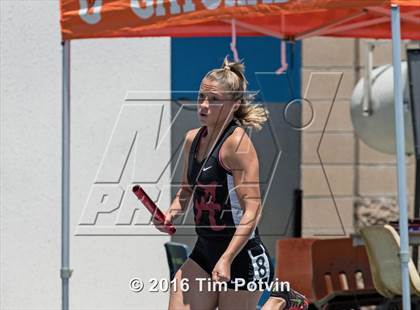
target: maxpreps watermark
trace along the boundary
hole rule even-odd
[[[171,194],[171,165],[177,164],[180,159],[171,157],[171,143],[177,143],[177,141],[171,141],[171,127],[170,112],[166,111],[170,106],[170,101],[163,99],[158,94],[155,99],[149,92],[147,101],[133,103],[127,102],[122,106],[115,123],[96,175],[85,202],[75,235],[162,235],[151,223],[151,215],[143,207],[132,192],[132,184],[141,184],[151,198],[165,211],[170,204],[169,198]],[[178,141],[179,145],[183,141]]]
[[[132,192],[133,184],[141,185],[153,201],[164,211],[169,208],[173,192],[179,189],[181,181],[176,179],[173,171],[182,169],[184,136],[179,134],[171,134],[175,124],[185,122],[182,116],[185,112],[194,113],[197,105],[193,98],[181,104],[177,101],[180,107],[175,114],[170,108],[175,104],[173,99],[180,96],[171,92],[146,92],[134,91],[127,93],[125,101],[119,112],[92,185],[87,195],[76,230],[74,235],[113,235],[150,235],[163,236],[152,224],[152,216],[141,204]],[[304,130],[310,127],[316,117],[311,102],[306,99],[296,99],[286,103],[281,119],[294,130]],[[264,140],[265,145],[270,145],[275,154],[266,165],[271,168],[265,178],[261,179],[259,185],[265,185],[265,191],[261,193],[261,208],[264,205],[283,151],[270,117],[265,127],[269,138]],[[343,75],[321,72],[310,76],[303,98],[311,94],[311,85],[318,85],[313,81],[324,80],[327,75],[336,85],[333,92],[331,109]],[[295,105],[307,105],[312,112],[310,119],[302,124],[296,124],[291,111]],[[191,203],[185,213],[178,218],[175,224],[193,230],[195,226],[194,220],[188,214],[193,212]],[[196,98],[198,93],[193,91],[186,91],[181,97]],[[337,216],[341,223],[340,215],[336,206]]]
[[[163,235],[152,225],[152,217],[131,191],[134,184],[139,184],[156,204],[164,211],[170,206],[171,202],[170,198],[174,188],[176,192],[180,185],[180,180],[176,180],[173,171],[183,166],[183,153],[184,135],[170,135],[176,122],[182,122],[182,116],[183,110],[195,110],[197,105],[193,100],[183,104],[177,114],[171,117],[172,93],[168,92],[129,92],[127,98],[118,115],[94,181],[84,205],[75,234],[79,235]],[[195,223],[187,215],[192,211],[192,205],[177,220],[176,225],[188,228],[195,228]],[[279,161],[281,153],[276,137],[272,135],[272,140],[264,143],[273,143],[276,153],[270,166],[275,168]],[[260,183],[267,184],[269,190],[274,173]],[[262,206],[265,195],[261,195]]]

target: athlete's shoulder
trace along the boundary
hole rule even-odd
[[[187,152],[189,152],[190,148],[195,137],[200,129],[201,128],[195,128],[190,130],[185,134],[185,138],[184,145],[185,145],[184,150]]]
[[[250,163],[256,163],[258,166],[258,159],[256,151],[250,138],[246,131],[241,127],[236,127],[232,134],[228,137],[223,145],[221,151],[220,158],[222,162],[227,169],[232,171],[236,169],[237,171],[251,167]]]
[[[192,143],[192,142],[200,129],[200,126],[199,128],[195,128],[188,131],[187,132],[185,136],[185,139],[187,143]]]
[[[248,150],[252,145],[252,141],[244,128],[237,126],[229,137],[226,139],[225,144],[226,144],[226,148],[234,151],[238,151],[239,149],[243,149]]]

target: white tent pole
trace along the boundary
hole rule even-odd
[[[392,48],[393,70],[394,91],[395,125],[397,164],[398,196],[399,216],[399,227],[401,239],[400,256],[401,263],[403,308],[405,310],[410,310],[410,283],[408,266],[409,258],[408,226],[407,205],[406,167],[405,162],[405,141],[403,99],[401,65],[401,44],[400,21],[399,5],[391,5]]]
[[[61,222],[62,226],[61,259],[61,265],[60,276],[62,280],[62,310],[69,310],[69,281],[72,271],[69,267],[69,211],[70,177],[70,41],[67,40],[62,42],[62,123],[62,204],[62,215]]]

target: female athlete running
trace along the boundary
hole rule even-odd
[[[271,262],[269,253],[260,239],[257,226],[262,210],[259,183],[259,165],[256,151],[249,137],[242,127],[251,127],[259,130],[267,118],[267,111],[261,106],[251,104],[246,92],[248,83],[244,75],[244,65],[239,62],[229,62],[226,57],[221,68],[212,70],[206,74],[201,83],[197,105],[198,117],[202,126],[187,133],[185,139],[182,185],[170,207],[165,213],[165,222],[172,222],[178,216],[186,211],[191,199],[193,205],[195,225],[198,238],[191,254],[175,275],[176,286],[172,284],[169,305],[169,310],[206,310],[255,309],[264,288],[272,282],[274,275],[274,267]],[[180,289],[186,281],[189,286],[188,290]]]

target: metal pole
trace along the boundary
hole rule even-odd
[[[373,64],[373,51],[375,47],[374,43],[368,42],[366,42],[365,49],[365,63],[364,86],[363,109],[364,116],[368,116],[372,114],[372,90],[371,92],[372,85],[371,76]]]
[[[414,207],[414,219],[418,219],[420,214],[419,205],[420,186],[419,188],[420,182],[420,159],[417,158],[417,155],[416,157],[416,161],[415,182],[415,186]],[[417,269],[419,268],[418,259],[418,251],[419,247],[416,245],[412,247],[412,259]],[[412,115],[413,121],[413,125],[415,124],[414,117],[414,111],[412,110],[413,111]]]
[[[62,282],[62,310],[69,310],[69,281],[72,271],[69,267],[69,211],[70,177],[70,41],[63,41],[62,44],[62,92],[62,216],[61,220],[62,224],[62,231],[61,266],[60,275]]]
[[[403,99],[401,65],[401,50],[400,14],[398,5],[391,5],[392,48],[393,68],[395,114],[395,128],[396,142],[397,164],[398,189],[399,221],[399,227],[401,239],[400,256],[401,263],[403,310],[410,310],[410,283],[408,266],[409,258],[408,226],[407,205],[407,196],[405,154],[405,141]]]

